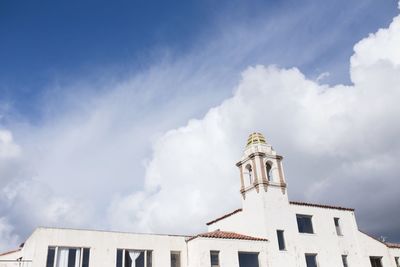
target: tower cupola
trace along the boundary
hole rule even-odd
[[[236,165],[239,169],[240,173],[241,187],[241,195],[245,198],[247,193],[251,191],[259,192],[261,191],[267,192],[269,186],[282,188],[281,189],[284,194],[286,190],[286,184],[283,172],[282,161],[283,157],[278,155],[260,132],[254,132],[249,135],[243,155],[240,161]]]

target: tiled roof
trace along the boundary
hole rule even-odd
[[[319,204],[315,204],[302,202],[290,201],[290,204],[295,205],[305,206],[314,207],[330,209],[335,209],[349,211],[354,211],[354,209],[353,208],[349,208],[337,206],[325,205]]]
[[[400,244],[398,243],[392,243],[386,242],[386,245],[390,248],[399,248],[400,250]]]
[[[214,223],[224,219],[230,216],[242,211],[242,209],[238,209],[230,213],[224,215],[218,218],[206,223],[206,225],[210,225]]]
[[[217,230],[217,231],[210,232],[199,234],[188,239],[187,242],[199,237],[208,238],[231,239],[245,240],[254,241],[268,241],[267,239],[263,238],[255,237],[239,234],[234,232],[230,232],[222,231]]]

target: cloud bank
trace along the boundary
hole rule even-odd
[[[241,80],[232,97],[208,111],[204,118],[190,120],[186,126],[168,131],[154,143],[152,160],[146,166],[145,189],[115,201],[110,209],[111,221],[115,228],[170,232],[194,232],[199,230],[200,222],[205,222],[215,216],[239,205],[239,182],[238,173],[234,164],[240,157],[248,134],[252,131],[262,131],[278,152],[286,156],[285,167],[289,188],[289,196],[294,199],[332,203],[355,207],[358,211],[361,227],[377,233],[400,233],[399,181],[400,135],[400,107],[398,103],[400,96],[400,17],[396,17],[388,29],[382,29],[357,43],[351,61],[350,72],[353,85],[337,85],[332,87],[307,79],[297,68],[283,69],[273,66],[260,66],[250,67],[243,72]],[[391,238],[399,240],[400,234]]]

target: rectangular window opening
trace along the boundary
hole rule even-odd
[[[152,251],[150,250],[135,250],[121,249],[117,249],[116,260],[116,267],[129,267],[133,266],[138,267],[151,267],[152,265]]]
[[[348,267],[348,264],[347,255],[342,255],[342,259],[343,267]]]
[[[171,251],[170,260],[171,258],[171,267],[180,267],[181,265],[180,252],[178,251]]]
[[[210,251],[210,255],[211,267],[217,267],[221,266],[219,264],[219,251]]]
[[[296,214],[297,223],[298,225],[298,229],[300,233],[314,233],[312,222],[312,216],[308,215],[306,215]]]
[[[80,248],[58,247],[48,247],[48,250],[46,263],[46,267],[89,267],[89,258],[90,248]]]
[[[240,252],[238,253],[239,261],[239,267],[259,267],[258,253],[246,252]]]
[[[400,267],[400,262],[399,257],[395,257],[395,259],[396,267]]]
[[[336,232],[338,236],[342,236],[343,235],[342,232],[340,224],[340,219],[338,218],[334,218],[334,223],[336,230]]]
[[[318,267],[317,264],[317,254],[305,254],[306,266],[309,267]]]
[[[279,250],[284,251],[282,250],[286,250],[286,248],[284,236],[284,231],[282,230],[277,230],[277,234],[278,242]]]
[[[382,263],[381,261],[382,257],[372,256],[370,258],[371,267],[382,267]]]

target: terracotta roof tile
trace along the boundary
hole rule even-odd
[[[224,215],[218,218],[206,223],[206,225],[210,225],[214,223],[224,219],[237,213],[242,211],[242,209],[238,209],[230,213]]]
[[[217,230],[217,231],[210,232],[199,234],[188,239],[187,241],[190,241],[194,239],[200,237],[207,238],[211,238],[230,239],[246,240],[253,241],[268,241],[267,239],[263,238],[249,236],[232,232],[221,231]]]
[[[390,248],[399,248],[400,250],[400,243],[392,243],[386,242],[386,245]]]
[[[305,206],[314,207],[330,209],[335,209],[349,211],[354,211],[354,209],[350,208],[343,207],[337,206],[325,205],[319,204],[315,204],[302,202],[290,201],[290,204],[295,205]]]

